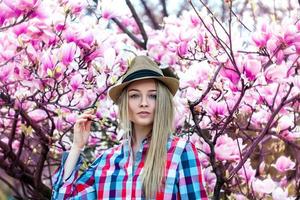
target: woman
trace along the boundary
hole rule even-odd
[[[125,131],[125,139],[119,146],[109,149],[97,158],[89,168],[78,177],[78,170],[82,162],[80,152],[88,140],[92,120],[95,116],[90,112],[80,115],[74,127],[74,139],[70,152],[63,155],[62,164],[60,168],[54,176],[53,199],[203,199],[208,199],[204,189],[198,153],[194,146],[185,140],[172,136],[172,128],[174,111],[173,98],[179,86],[178,80],[170,77],[165,77],[155,62],[144,56],[137,56],[131,63],[120,84],[116,85],[109,90],[109,97],[118,105],[121,128]]]

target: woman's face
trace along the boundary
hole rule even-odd
[[[145,79],[143,80],[139,80],[134,82],[129,85],[128,90],[128,100],[129,118],[135,125],[142,126],[151,126],[153,125],[155,109],[156,99],[156,84],[154,79]]]

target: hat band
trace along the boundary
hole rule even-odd
[[[154,76],[163,77],[161,76],[164,76],[159,73],[151,70],[143,69],[144,70],[139,70],[135,72],[134,72],[126,77],[122,82],[123,83],[136,79],[143,77]]]

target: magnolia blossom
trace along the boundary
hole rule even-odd
[[[294,120],[292,116],[289,116],[285,115],[283,116],[278,120],[278,124],[277,126],[279,130],[285,130],[289,128],[294,126]]]
[[[74,42],[70,42],[72,43],[63,44],[61,48],[61,55],[62,63],[67,66],[69,64],[73,61],[76,51],[77,47],[75,43]]]
[[[272,192],[272,196],[273,200],[293,200],[296,198],[292,197],[288,197],[289,195],[288,196],[288,191],[283,189],[284,188],[278,187]]]
[[[286,130],[282,132],[279,134],[289,141],[295,141],[300,138],[300,131],[296,132],[298,131],[290,131]]]
[[[256,170],[254,169],[253,168],[250,163],[250,160],[246,160],[248,161],[244,164],[244,168],[243,166],[238,172],[239,175],[245,182],[252,183],[255,178]]]
[[[82,75],[80,73],[76,73],[78,74],[73,75],[70,82],[70,88],[74,91],[76,91],[81,85],[83,81]]]
[[[31,118],[32,119],[35,121],[37,121],[37,122],[45,119],[49,116],[47,114],[44,110],[38,109],[36,109],[28,113],[28,114]]]
[[[207,167],[209,168],[205,168],[203,173],[204,175],[204,179],[207,186],[209,188],[210,188],[212,191],[216,183],[216,176],[212,171],[211,167]]]
[[[295,165],[295,162],[291,161],[290,158],[288,158],[284,156],[280,156],[277,160],[275,164],[276,165],[273,165],[278,171],[283,173],[289,170],[294,169]]]
[[[12,145],[12,149],[16,150],[19,149],[20,142],[17,140],[13,140]],[[7,144],[9,143],[9,139],[5,137],[6,138],[2,138],[1,141]]]
[[[222,161],[236,161],[240,159],[240,151],[237,143],[239,143],[239,144],[241,151],[243,150],[244,146],[242,143],[242,139],[233,140],[232,138],[228,137],[228,135],[223,135],[218,138],[216,143],[215,150],[216,159]],[[205,153],[210,153],[210,149],[205,150],[206,148],[203,150],[208,152]]]
[[[267,178],[263,180],[257,179],[255,179],[252,184],[253,188],[254,191],[260,194],[269,194],[273,192],[276,187],[276,183],[270,178]]]

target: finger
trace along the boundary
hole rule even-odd
[[[88,120],[89,119],[81,118],[83,119],[78,119],[76,120],[76,124],[80,124],[84,122],[87,122]]]
[[[78,117],[81,119],[93,119],[97,116],[90,114],[82,114],[82,115]]]

